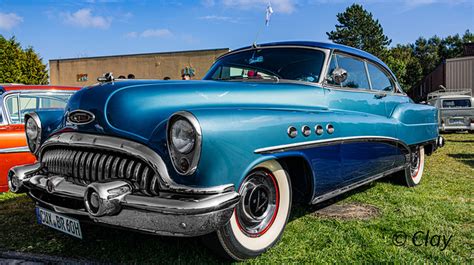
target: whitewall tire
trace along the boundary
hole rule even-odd
[[[423,175],[425,159],[424,148],[423,146],[418,146],[412,151],[412,155],[410,163],[410,168],[406,170],[405,177],[405,181],[407,186],[411,187],[415,186],[419,184]]]
[[[277,243],[280,239],[287,224],[291,209],[292,192],[290,179],[287,173],[277,161],[272,160],[261,163],[254,168],[243,181],[238,189],[242,197],[233,214],[228,224],[221,228],[215,233],[214,237],[218,244],[214,244],[213,249],[218,251],[223,256],[236,260],[242,260],[255,257],[266,251]]]

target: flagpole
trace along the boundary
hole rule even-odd
[[[271,15],[273,12],[273,10],[271,6],[271,3],[269,2],[266,9],[266,13],[265,22],[264,26],[260,27],[260,28],[257,32],[254,43],[252,45],[253,47],[257,47],[257,42],[260,35],[264,27],[269,25]]]

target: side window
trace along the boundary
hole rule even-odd
[[[371,82],[372,88],[373,90],[386,91],[393,91],[394,86],[390,79],[380,68],[376,66],[371,63],[368,63],[368,69],[369,75]]]
[[[10,117],[11,123],[16,124],[21,123],[18,105],[18,97],[15,95],[7,98],[5,102],[6,104],[6,110],[9,117]]]
[[[347,72],[347,78],[341,85],[341,87],[357,88],[362,89],[369,89],[369,84],[365,67],[365,63],[361,60],[351,57],[339,54],[332,55],[331,61],[329,67],[328,76],[328,84],[336,85],[332,79],[332,73],[337,67],[345,69]]]

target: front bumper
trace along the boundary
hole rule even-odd
[[[440,131],[444,132],[447,131],[466,131],[466,130],[470,131],[474,131],[474,124],[472,123],[469,125],[448,125],[444,124],[441,126],[440,127]]]
[[[32,165],[13,167],[8,174],[10,190],[19,193],[26,192],[38,205],[66,215],[72,216],[82,219],[88,219],[96,223],[115,226],[155,234],[173,236],[197,236],[211,233],[228,222],[240,197],[232,186],[217,194],[203,194],[162,192],[157,196],[132,195],[130,185],[124,180],[115,180],[104,182],[95,182],[85,186],[77,185],[67,181],[60,176],[52,176],[42,175],[40,162]]]

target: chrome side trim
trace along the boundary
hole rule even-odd
[[[22,146],[22,147],[4,148],[0,149],[0,154],[18,153],[22,153],[26,152],[28,153],[30,152],[30,148],[29,150],[28,146]]]
[[[384,172],[362,180],[352,184],[328,193],[315,197],[311,202],[311,204],[315,204],[332,198],[337,196],[341,194],[359,187],[389,175],[405,169],[407,166],[406,164],[402,166],[401,166],[388,170]]]
[[[267,154],[283,152],[292,150],[296,150],[336,144],[354,142],[393,142],[402,145],[406,150],[410,150],[408,146],[400,140],[396,138],[391,137],[377,136],[354,136],[350,137],[342,137],[320,140],[309,141],[289,144],[268,147],[256,149],[253,153],[260,154]]]
[[[108,136],[67,132],[52,136],[47,140],[43,144],[38,152],[40,161],[45,150],[54,146],[77,146],[89,148],[102,149],[127,154],[139,158],[150,165],[160,176],[160,184],[162,189],[172,191],[184,193],[213,194],[220,193],[231,190],[234,190],[234,186],[229,184],[211,187],[192,187],[179,184],[173,181],[169,175],[167,167],[162,158],[154,151],[145,145],[132,141],[120,138]]]

